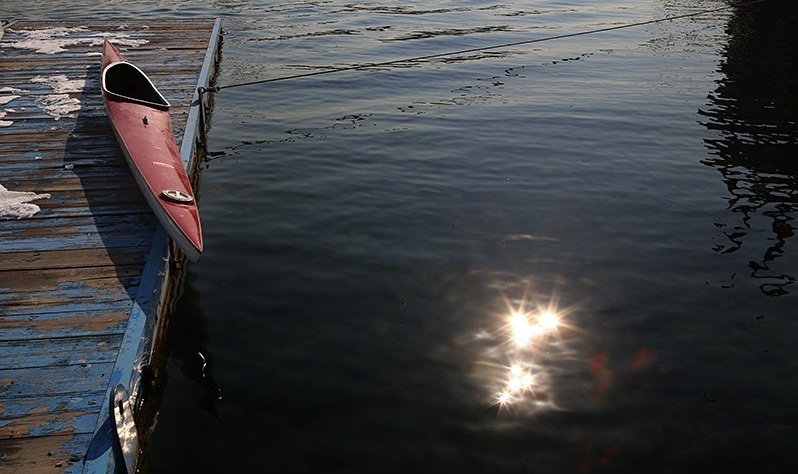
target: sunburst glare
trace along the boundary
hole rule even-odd
[[[491,367],[492,374],[490,383],[496,391],[493,397],[494,403],[500,410],[535,409],[553,404],[549,377],[545,366],[550,365],[553,354],[562,347],[564,332],[572,328],[565,319],[574,309],[564,310],[558,309],[558,299],[554,298],[545,303],[531,299],[525,294],[520,301],[511,302],[505,296],[504,300],[508,311],[503,317],[504,323],[498,331],[485,340],[497,341],[500,345],[488,348],[493,362],[488,362],[486,367]]]
[[[534,376],[529,371],[518,365],[510,366],[509,376],[506,387],[511,393],[522,393],[532,389],[534,381]]]
[[[505,408],[511,403],[512,397],[511,391],[504,390],[499,393],[496,397],[496,402],[500,408]]]
[[[539,326],[532,325],[525,314],[518,312],[511,314],[509,320],[510,330],[512,339],[517,346],[523,348],[530,344],[533,338],[542,334],[543,332]]]
[[[538,317],[538,322],[541,327],[545,330],[554,330],[558,328],[559,324],[559,317],[555,312],[546,310],[540,313]]]

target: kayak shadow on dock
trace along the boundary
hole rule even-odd
[[[96,266],[87,269],[83,280],[100,279],[115,276],[131,300],[135,298],[143,266],[149,252],[158,224],[132,175],[105,113],[100,92],[100,63],[86,69],[84,90],[78,94],[81,106],[75,118],[75,124],[68,136],[64,153],[64,167],[66,173],[73,173],[79,184],[70,194],[69,199],[74,201],[73,212],[76,218],[87,230],[85,234],[85,247],[90,250]]]

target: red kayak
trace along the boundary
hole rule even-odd
[[[200,219],[193,191],[173,136],[168,102],[139,68],[125,60],[118,49],[106,39],[104,43],[101,89],[108,116],[117,139],[138,184],[148,203],[171,238],[191,261],[196,261],[202,252],[203,244]]]

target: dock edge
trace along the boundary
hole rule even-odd
[[[127,388],[138,406],[142,388],[142,369],[149,364],[157,342],[161,337],[160,331],[164,328],[163,319],[167,317],[172,303],[164,297],[169,295],[168,286],[182,279],[182,265],[183,255],[172,250],[167,233],[159,223],[146,261],[141,281],[133,303],[128,325],[124,334],[120,350],[113,368],[106,394],[88,451],[84,460],[82,472],[86,474],[107,474],[116,472],[116,465],[113,453],[114,434],[109,412],[111,390],[119,384]],[[190,175],[195,175],[198,168],[198,146],[204,138],[206,123],[205,111],[210,99],[209,94],[199,94],[199,88],[208,87],[214,74],[221,42],[221,19],[216,17],[187,117],[180,149],[181,158]],[[138,426],[139,436],[146,432],[148,426]],[[175,260],[179,261],[177,267],[172,266]]]

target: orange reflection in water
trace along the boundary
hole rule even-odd
[[[608,446],[595,437],[590,437],[587,442],[584,448],[586,455],[578,465],[577,472],[582,473],[591,471],[594,468],[601,468],[605,466],[616,453],[618,449],[613,445]]]
[[[617,389],[630,382],[633,377],[651,368],[655,359],[655,352],[651,347],[642,346],[637,349],[629,364],[629,359],[622,359],[614,364],[618,368],[614,369],[609,353],[605,350],[599,350],[589,359],[588,370],[595,382],[594,389],[596,397],[602,401],[612,390]],[[605,468],[611,459],[617,455],[620,448],[611,440],[603,440],[596,436],[591,436],[587,441],[584,447],[585,454],[578,466],[577,472],[585,473]]]
[[[607,395],[614,387],[616,378],[615,370],[611,367],[609,354],[604,350],[600,350],[591,357],[589,364],[589,372],[594,379],[595,383],[595,394],[600,397]],[[655,354],[653,349],[643,346],[638,349],[629,366],[621,371],[620,376],[621,383],[625,383],[633,374],[644,371],[650,368],[653,363]]]
[[[602,350],[592,356],[589,365],[589,371],[595,380],[595,391],[598,396],[603,396],[609,392],[613,384],[614,374],[608,365],[609,357],[606,351]]]

